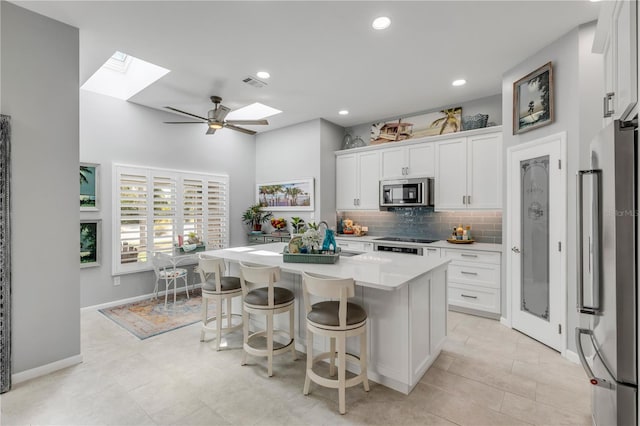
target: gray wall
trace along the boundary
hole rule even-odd
[[[289,218],[295,216],[303,218],[305,222],[326,220],[330,226],[335,226],[335,160],[334,151],[339,149],[344,129],[320,118],[295,125],[267,132],[261,133],[256,136],[256,183],[263,183],[285,181],[289,179],[314,177],[315,181],[315,202],[314,211],[294,211],[274,212],[274,216]]]
[[[12,238],[12,341],[14,374],[80,354],[79,228],[78,171],[79,140],[78,125],[79,34],[77,29],[33,13],[3,1],[1,21],[1,112],[12,117],[12,197],[11,216]]]
[[[567,178],[567,239],[566,243],[567,257],[567,329],[568,349],[576,351],[572,331],[578,324],[578,314],[574,308],[576,300],[576,229],[576,195],[575,176],[578,169],[585,166],[584,153],[588,147],[588,143],[602,123],[601,110],[602,100],[602,67],[600,57],[589,52],[595,29],[595,24],[586,24],[573,30],[512,69],[503,74],[503,133],[504,161],[503,170],[507,170],[507,155],[506,150],[510,147],[564,131],[567,133],[567,162],[566,166]],[[555,121],[550,125],[519,135],[512,135],[512,113],[513,83],[530,72],[549,61],[553,61],[553,72],[555,96]],[[505,180],[503,192],[505,202],[503,214],[505,218],[509,215]],[[502,313],[506,315],[506,289],[503,287],[502,302]],[[509,242],[505,240],[503,249],[506,250]],[[506,260],[503,266],[503,277],[506,271]],[[506,236],[506,220],[502,228]],[[511,285],[507,276],[505,285]]]
[[[488,122],[493,122],[497,125],[502,125],[502,96],[498,94],[496,95],[451,105],[445,106],[435,109],[414,112],[403,115],[406,117],[437,111],[446,108],[461,106],[463,116],[471,116],[480,113],[489,115]],[[347,130],[353,137],[360,136],[368,145],[370,137],[370,128],[372,123],[368,122],[348,128]],[[394,120],[399,117],[387,117],[381,118],[376,122]]]
[[[225,129],[219,131],[214,135],[205,135],[206,125],[182,126],[162,124],[167,120],[175,120],[175,115],[106,96],[80,90],[80,161],[101,164],[101,174],[100,193],[102,197],[102,206],[99,212],[82,212],[82,218],[102,218],[102,266],[81,270],[81,306],[89,306],[151,293],[154,286],[153,272],[147,272],[122,275],[120,286],[113,286],[111,248],[113,239],[112,216],[112,163],[163,168],[185,171],[228,174],[230,178],[230,242],[231,246],[244,244],[246,236],[240,219],[242,212],[254,199],[254,174],[255,142],[253,136]]]
[[[470,211],[434,212],[432,208],[399,208],[386,211],[351,211],[341,212],[340,217],[344,219],[351,219],[356,224],[367,226],[369,236],[401,236],[419,238],[443,240],[449,238],[453,231],[453,227],[470,225],[473,239],[478,242],[498,244],[502,243],[502,211]]]

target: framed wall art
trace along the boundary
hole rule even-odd
[[[258,184],[256,194],[256,200],[263,208],[272,211],[314,211],[314,178],[307,178],[305,179],[296,179],[287,181]]]
[[[101,251],[100,247],[101,241],[101,220],[80,220],[80,267],[83,268],[98,266],[100,265],[101,257]]]
[[[514,83],[513,90],[513,135],[532,130],[552,123],[554,119],[554,107],[553,84],[552,63],[549,62]]]
[[[100,207],[99,193],[99,180],[100,178],[99,173],[100,171],[99,164],[89,163],[80,163],[79,171],[80,187],[80,211],[99,211]]]
[[[461,125],[462,107],[454,107],[418,115],[400,118],[396,120],[385,122],[373,123],[371,127],[370,138],[370,144],[374,145],[383,143],[394,142],[405,140],[451,133],[457,132],[461,130]]]

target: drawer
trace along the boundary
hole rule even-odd
[[[249,242],[252,243],[256,244],[260,244],[264,243],[265,239],[265,237],[263,236],[249,236]]]
[[[443,249],[443,256],[449,257],[453,260],[458,260],[468,262],[478,262],[495,264],[500,265],[501,254],[497,252],[476,251],[472,250],[448,249]]]
[[[478,287],[455,282],[449,282],[448,287],[448,292],[449,304],[462,307],[500,314],[500,290],[492,288]]]
[[[425,247],[423,249],[423,256],[430,257],[440,258],[441,256],[441,249],[439,248]]]
[[[474,263],[464,263],[452,261],[448,267],[448,281],[468,283],[485,287],[500,288],[500,269],[499,265]]]
[[[266,236],[265,238],[264,236],[264,241],[267,243],[277,242],[281,242],[282,240],[282,238],[280,237]]]
[[[353,241],[346,241],[337,239],[336,242],[342,249],[347,249],[352,251],[367,252],[373,252],[373,243],[365,242],[359,241],[361,242]]]

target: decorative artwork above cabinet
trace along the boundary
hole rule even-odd
[[[370,144],[374,145],[389,142],[395,142],[429,136],[433,136],[457,132],[461,130],[462,116],[462,107],[456,107],[419,115],[402,118],[393,121],[374,123],[371,127],[371,131]]]

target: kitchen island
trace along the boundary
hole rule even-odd
[[[286,243],[275,243],[245,247],[238,247],[204,252],[204,254],[223,258],[229,262],[233,275],[238,273],[237,265],[240,261],[280,267],[283,272],[279,284],[292,290],[296,297],[296,348],[305,353],[306,324],[300,274],[304,271],[330,278],[354,278],[356,285],[356,296],[354,302],[361,304],[368,312],[368,349],[369,355],[368,374],[370,379],[398,391],[408,394],[439,355],[446,336],[447,324],[447,306],[446,271],[449,258],[431,258],[384,252],[366,253],[351,257],[342,256],[335,264],[284,263],[282,253]],[[358,339],[348,339],[347,352],[357,355],[359,351]],[[315,339],[313,351],[326,352],[328,344],[320,339]],[[287,329],[288,318],[276,318],[276,328]],[[348,370],[359,372],[359,366],[348,364]],[[260,327],[265,325],[257,323],[252,320],[253,326]]]

